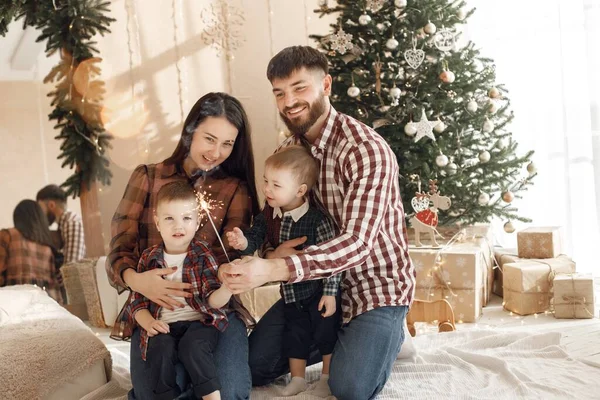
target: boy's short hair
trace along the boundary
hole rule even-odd
[[[36,201],[44,201],[51,200],[65,204],[67,201],[67,196],[65,191],[56,184],[49,184],[38,191],[36,197]]]
[[[293,174],[298,180],[300,182],[307,185],[307,190],[311,190],[318,178],[318,166],[316,161],[305,147],[298,145],[293,145],[284,148],[267,158],[265,162],[265,168],[269,167],[277,169],[286,169],[291,170]]]
[[[267,77],[271,83],[275,79],[283,79],[288,77],[294,72],[304,67],[309,70],[318,70],[323,71],[326,76],[328,73],[328,61],[325,55],[318,50],[308,46],[290,46],[282,50],[273,57],[270,61],[267,68]]]
[[[160,188],[157,194],[156,207],[158,207],[161,203],[180,200],[192,200],[197,201],[196,193],[190,184],[185,181],[174,181],[166,184]]]

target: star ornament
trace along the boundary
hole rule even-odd
[[[420,120],[416,125],[417,131],[414,141],[416,142],[426,136],[430,138],[434,141],[436,140],[433,131],[433,127],[439,123],[438,121],[428,121],[427,117],[424,110],[422,112],[422,116]]]

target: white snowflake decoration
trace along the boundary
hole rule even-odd
[[[338,52],[342,55],[353,48],[352,38],[353,38],[352,34],[346,33],[341,27],[338,32],[332,35],[329,40],[331,44],[331,49]]]
[[[377,12],[382,9],[385,3],[385,0],[367,0],[366,7],[369,10],[373,12]]]
[[[435,137],[433,133],[433,127],[439,123],[439,121],[431,121],[433,122],[428,121],[427,117],[423,109],[421,119],[416,125],[417,129],[417,133],[414,140],[416,142],[426,136],[435,141]]]
[[[234,52],[244,43],[245,39],[243,36],[243,26],[245,22],[245,18],[242,10],[237,7],[230,5],[227,0],[219,0],[203,10],[201,15],[205,25],[202,35],[205,44],[212,46],[220,57],[223,53],[228,57],[232,57]]]
[[[459,320],[464,320],[465,316],[465,315],[464,313],[460,313],[458,314]]]
[[[466,258],[462,257],[460,257],[456,259],[456,266],[460,268],[464,268],[467,264],[467,262]]]

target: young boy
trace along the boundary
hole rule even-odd
[[[318,167],[315,160],[305,148],[300,146],[290,146],[279,151],[268,158],[265,163],[264,184],[263,189],[267,204],[261,213],[255,218],[252,228],[244,234],[238,227],[226,235],[230,245],[246,255],[252,254],[266,242],[274,247],[287,240],[307,236],[305,247],[318,244],[334,237],[335,229],[330,219],[319,209],[310,205],[306,195],[314,185],[317,179]],[[306,361],[309,355],[309,346],[313,340],[317,343],[323,359],[322,376],[312,393],[326,398],[330,393],[328,383],[330,361],[340,322],[340,307],[338,293],[341,275],[337,275],[324,280],[316,280],[293,284],[282,284],[281,291],[285,304],[285,321],[284,352],[288,357],[292,379],[282,393],[286,396],[295,395],[308,389],[305,377]]]
[[[192,381],[196,398],[209,399],[220,399],[220,387],[212,354],[219,338],[219,332],[225,330],[228,324],[225,312],[219,309],[229,302],[231,294],[217,279],[217,263],[207,244],[193,239],[199,227],[198,202],[193,189],[188,183],[180,181],[167,184],[158,191],[154,220],[163,240],[162,244],[148,248],[142,253],[137,268],[140,273],[156,268],[177,267],[176,273],[165,276],[167,280],[192,283],[194,288],[187,298],[174,297],[186,306],[173,311],[163,308],[136,292],[132,293],[132,301],[126,313],[127,317],[135,320],[141,329],[141,341],[140,346],[142,358],[149,366],[151,381],[155,383],[154,393],[156,399],[174,399],[180,394],[176,379],[175,365],[181,360]]]

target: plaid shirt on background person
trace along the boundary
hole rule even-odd
[[[86,252],[84,232],[82,221],[78,215],[69,210],[65,210],[58,220],[57,222],[64,247],[62,251],[64,256],[64,262],[65,264],[78,261],[84,258]]]
[[[61,295],[59,272],[56,268],[52,251],[50,247],[28,240],[22,236],[20,232],[14,228],[0,230],[0,287],[24,284],[33,284],[45,290],[49,296],[56,300],[59,304],[63,304],[62,293]]]
[[[227,328],[228,324],[227,316],[223,310],[210,308],[207,300],[210,295],[221,286],[217,276],[218,265],[208,246],[202,242],[193,239],[189,246],[182,270],[182,278],[183,282],[192,284],[192,290],[193,297],[185,299],[189,306],[203,315],[204,317],[201,321],[208,326],[212,326],[222,332]],[[159,319],[161,307],[137,292],[133,292],[130,296],[130,302],[123,316],[129,324],[136,324],[135,317],[136,312],[146,308],[155,319]],[[164,259],[164,245],[161,243],[145,250],[142,254],[138,263],[137,272],[143,272],[157,268],[167,268]],[[147,330],[142,329],[140,335],[140,347],[142,358],[145,362],[149,338]]]
[[[343,319],[344,323],[365,312],[381,306],[411,305],[414,293],[416,273],[409,257],[405,218],[399,188],[399,169],[396,156],[384,139],[368,126],[349,116],[339,113],[331,106],[319,138],[314,144],[299,143],[308,147],[319,164],[319,177],[317,185],[313,189],[318,201],[326,208],[341,231],[340,235],[317,246],[308,247],[302,253],[285,258],[291,276],[289,284],[317,278],[325,278],[345,271],[341,282]],[[281,147],[300,142],[293,135]]]
[[[244,233],[248,241],[248,246],[241,255],[250,255],[263,246],[266,242],[269,247],[276,247],[288,240],[306,236],[308,240],[300,246],[304,248],[324,242],[335,237],[335,228],[331,220],[318,208],[310,206],[307,200],[302,206],[290,211],[284,212],[278,207],[274,208],[266,204],[261,214],[256,217],[251,228]],[[319,279],[291,284],[282,283],[281,292],[285,303],[291,303],[309,298],[322,287],[324,296],[337,296],[342,276],[338,274],[323,280]]]

